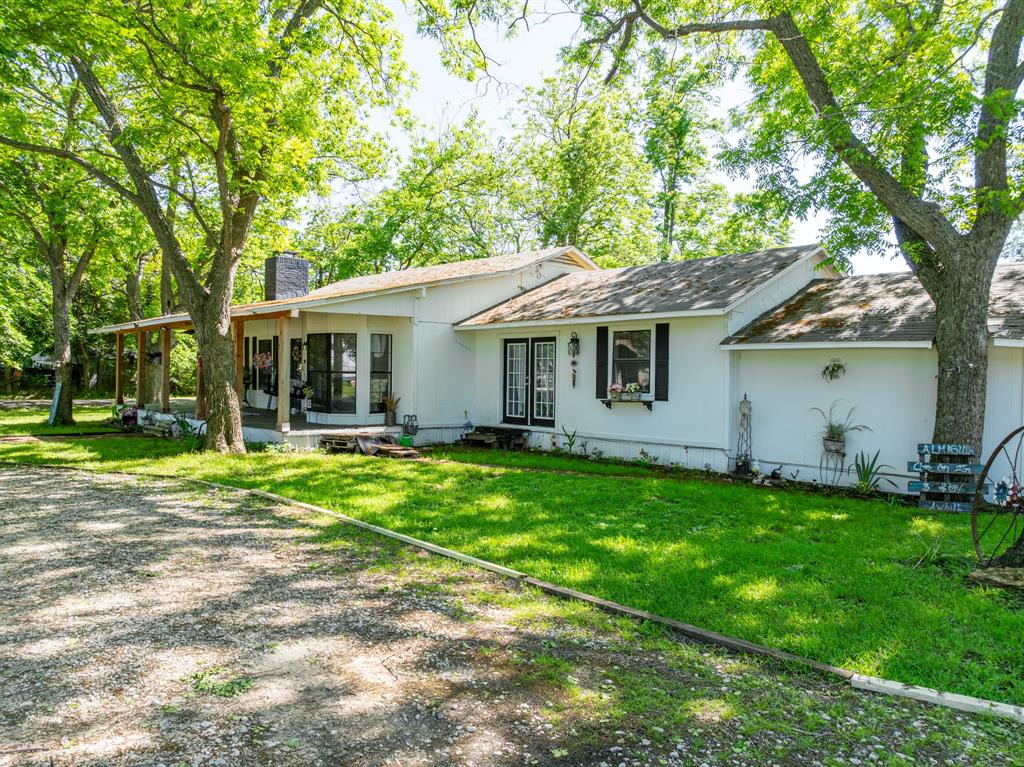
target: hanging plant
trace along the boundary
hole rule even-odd
[[[846,371],[846,366],[844,361],[835,357],[828,364],[824,366],[821,372],[821,376],[826,382],[830,382],[842,376]]]

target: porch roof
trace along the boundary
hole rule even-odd
[[[299,309],[393,292],[512,273],[547,260],[566,260],[587,270],[597,270],[596,264],[578,249],[571,245],[477,259],[472,259],[356,277],[333,283],[304,295],[291,298],[233,305],[229,311],[232,318],[268,319],[285,315],[296,316]],[[154,317],[91,329],[87,332],[95,334],[125,333],[163,328],[187,329],[192,327],[192,321],[187,312]]]

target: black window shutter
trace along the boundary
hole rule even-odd
[[[669,323],[657,323],[655,329],[655,401],[667,401],[669,389]]]
[[[596,361],[595,369],[596,371],[596,397],[605,400],[608,396],[609,377],[608,372],[608,326],[597,326]]]

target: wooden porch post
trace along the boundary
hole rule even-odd
[[[171,413],[170,402],[170,373],[171,351],[171,329],[167,327],[161,327],[161,368],[162,372],[161,391],[161,413]]]
[[[290,431],[290,367],[291,359],[289,329],[289,316],[283,315],[278,318],[278,332],[277,389],[278,404],[277,411],[277,431],[284,433]]]
[[[123,369],[124,341],[124,334],[117,332],[115,338],[115,350],[116,355],[115,362],[115,395],[116,405],[124,404]]]
[[[240,319],[234,319],[234,345],[235,365],[236,389],[239,405],[240,409],[245,397],[243,372],[244,366],[243,362],[244,340],[244,320]]]
[[[196,403],[196,418],[201,420],[206,418],[205,394],[205,377],[203,369],[203,363],[201,354],[197,354],[197,380]]]
[[[136,335],[138,348],[137,363],[136,407],[144,408],[146,403],[145,378],[147,347],[147,333],[143,331],[139,331]]]

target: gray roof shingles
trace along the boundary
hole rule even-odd
[[[518,322],[541,322],[569,318],[594,317],[634,314],[725,309],[760,285],[796,262],[820,249],[818,245],[783,248],[710,258],[680,261],[566,274],[457,323],[462,327]]]
[[[485,258],[463,260],[355,277],[330,284],[313,291],[297,300],[352,296],[384,290],[425,285],[450,280],[463,279],[517,270],[548,259],[567,254],[578,254],[577,250],[569,245],[502,255]],[[590,264],[581,260],[580,265]]]
[[[792,298],[769,311],[723,341],[724,345],[786,343],[921,342],[931,342],[935,335],[935,308],[931,298],[911,273],[894,273],[814,280]],[[1008,264],[996,267],[990,299],[989,328],[995,338],[1024,339],[1024,264]]]

